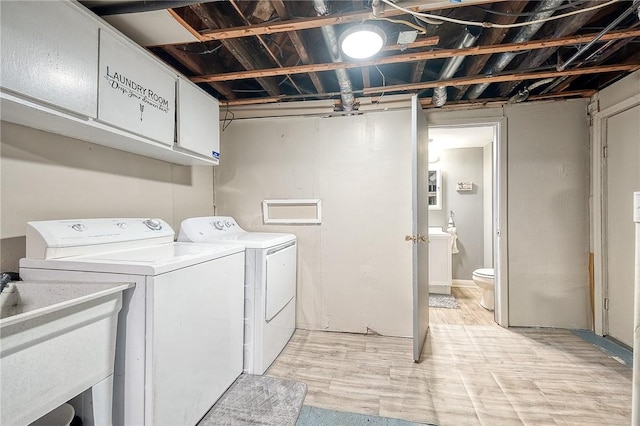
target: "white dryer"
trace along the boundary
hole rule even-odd
[[[182,222],[177,241],[201,243],[227,243],[242,244],[246,249],[245,287],[244,372],[251,374],[263,374],[276,358],[290,339],[295,329],[296,295],[297,240],[294,234],[251,232],[243,230],[232,217],[222,216],[188,218]]]
[[[135,282],[135,289],[124,296],[118,324],[114,381],[113,425],[195,425],[242,372],[244,246],[228,244],[196,244],[174,243],[174,230],[166,223],[158,219],[87,219],[28,222],[26,238],[27,258],[20,261],[20,276],[26,280],[103,281]]]

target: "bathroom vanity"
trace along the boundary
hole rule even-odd
[[[452,248],[451,235],[443,230],[439,227],[429,227],[429,293],[451,294],[452,272]]]

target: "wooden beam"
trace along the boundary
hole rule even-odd
[[[624,39],[622,40],[610,41],[601,47],[595,52],[584,58],[583,61],[587,60],[597,52],[598,52],[596,64],[602,63],[629,43],[633,41],[633,39]],[[550,91],[556,93],[563,92],[570,86],[572,82],[579,78],[579,76],[566,77],[560,84],[559,84]],[[579,66],[583,65],[581,62],[575,65]],[[639,24],[636,24],[637,27]]]
[[[560,93],[552,93],[537,95],[533,95],[529,96],[528,100],[545,100],[561,98],[572,97],[590,97],[597,93],[598,89],[585,89],[581,90],[567,91]]]
[[[427,37],[417,41],[403,45],[397,44],[387,45],[382,48],[381,51],[385,52],[389,51],[393,51],[418,48],[428,47],[437,45],[439,42],[439,36],[433,36],[431,37]]]
[[[446,40],[458,40],[465,30],[462,26],[444,22],[442,25],[427,25],[427,34],[437,33]],[[479,22],[485,21],[484,20],[486,13],[482,8],[471,8],[470,10],[466,9],[457,9],[447,16],[453,19],[464,20]],[[422,81],[424,78],[424,72],[426,68],[427,60],[422,60],[412,65],[411,72],[411,77],[410,82],[414,83]],[[440,75],[442,68],[438,72],[438,77]]]
[[[274,103],[281,102],[282,97],[264,97],[260,98],[242,99],[224,101],[219,101],[221,107],[231,106],[235,106],[252,105],[261,104]]]
[[[284,68],[275,68],[244,71],[191,77],[191,80],[197,83],[220,81],[226,81],[251,78],[260,78],[303,73],[326,71],[333,71],[337,69],[347,69],[388,64],[447,58],[454,56],[464,56],[479,55],[517,51],[522,51],[575,44],[579,44],[591,40],[593,34],[580,36],[573,36],[555,40],[539,40],[520,43],[513,43],[501,45],[477,46],[465,49],[446,49],[434,51],[418,52],[391,56],[377,59],[354,62],[344,62],[303,65]],[[602,37],[600,41],[640,36],[640,29],[631,31],[623,31],[611,32]]]
[[[640,68],[640,64],[624,64],[620,65],[614,65],[590,67],[571,69],[563,71],[550,71],[513,73],[473,77],[462,77],[446,80],[380,87],[371,88],[362,90],[363,95],[385,92],[394,92],[398,91],[411,92],[424,89],[430,89],[438,87],[490,83],[551,78],[566,76],[608,73],[611,72],[629,72],[634,70]]]
[[[247,46],[246,40],[222,40],[221,42],[244,68],[248,70],[254,70],[262,67],[267,66],[265,56],[257,55]],[[210,13],[205,4],[193,4],[188,7],[210,28],[214,26],[224,26],[223,17]],[[255,78],[265,91],[271,96],[279,96],[280,90],[276,82],[271,79],[261,77]]]
[[[169,45],[161,48],[192,72],[197,73],[203,73],[202,65],[199,61],[195,61],[191,55],[184,51],[177,48],[177,46]],[[211,82],[210,85],[217,91],[228,99],[234,99],[237,97],[226,82]]]
[[[490,98],[470,100],[451,101],[440,107],[437,109],[455,109],[473,107],[497,106],[509,104],[509,98],[505,97],[499,97],[495,98]],[[561,94],[539,95],[533,95],[528,97],[527,102],[549,100],[553,99],[574,98],[580,97],[584,98],[593,96],[597,91],[596,89],[586,89],[584,90],[569,91]],[[430,102],[426,102],[423,104],[421,103],[424,108],[437,108]]]
[[[179,15],[172,9],[167,9],[167,12],[182,26],[195,37],[201,42],[205,42],[206,40],[205,41],[197,30],[196,30],[190,25]]]
[[[573,34],[585,25],[598,10],[590,11],[564,18],[557,23],[553,32],[549,37],[553,39],[563,37],[569,34]],[[526,56],[518,66],[518,69],[524,70],[538,67],[546,61],[551,55],[557,51],[558,47],[542,49]],[[518,83],[512,82],[500,84],[497,90],[501,96],[509,96]],[[593,0],[580,6],[586,8],[600,4],[600,0]]]
[[[303,64],[310,64],[313,62],[310,57],[303,38],[300,32],[296,31],[292,31],[287,33]],[[276,11],[276,12],[281,19],[288,19],[289,15],[283,0],[271,0],[271,3]],[[318,74],[312,71],[309,76],[315,88],[318,93],[323,93],[326,91],[322,82]]]
[[[257,36],[257,38],[261,45],[262,45],[273,61],[277,66],[282,68],[282,64],[271,50],[266,42],[262,36]],[[244,15],[244,14],[238,5],[236,0],[228,0],[233,7],[241,18],[245,23],[250,24],[250,22]],[[287,76],[287,78],[291,84],[296,90],[298,93],[302,93],[302,91],[291,77],[292,76]]]
[[[488,98],[483,99],[455,101],[449,102],[439,109],[455,108],[475,106],[502,105],[509,103],[509,99],[504,96],[499,98]],[[528,101],[535,101],[555,99],[582,97],[589,97],[596,93],[597,89],[585,89],[555,94],[533,95],[528,98]],[[223,101],[220,102],[222,107],[231,106],[238,106],[255,105],[271,103],[279,103],[291,98],[290,96],[285,96],[281,97],[268,97]],[[425,108],[435,108],[430,97],[419,98],[420,104]],[[337,105],[339,105],[339,101],[336,99]]]
[[[365,20],[375,20],[376,18],[371,11],[358,11],[337,15],[330,15],[318,17],[295,19],[281,22],[225,28],[212,30],[207,30],[200,33],[203,40],[219,40],[277,33],[309,29],[330,25],[336,25],[354,22],[361,22]],[[505,0],[469,0],[462,3],[447,1],[425,2],[424,0],[404,7],[412,11],[421,12],[466,6],[499,2]],[[387,8],[384,12],[383,17],[392,17],[406,14],[405,12],[392,8]]]

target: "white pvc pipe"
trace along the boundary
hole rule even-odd
[[[632,418],[631,425],[640,425],[640,192],[634,192],[634,201],[633,206],[634,210],[635,234],[635,285],[634,304],[635,308],[634,315],[634,344],[633,365],[632,388]]]

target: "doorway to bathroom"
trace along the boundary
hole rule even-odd
[[[439,119],[436,125],[430,119],[429,132],[430,170],[437,170],[440,176],[441,200],[437,208],[430,208],[429,217],[430,226],[440,226],[446,231],[453,224],[457,238],[452,261],[453,284],[473,284],[472,271],[483,268],[493,268],[495,286],[493,315],[495,322],[504,327],[508,327],[508,289],[506,211],[506,118],[496,118],[494,122],[488,120],[448,122]]]

